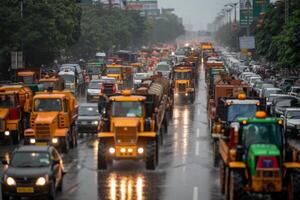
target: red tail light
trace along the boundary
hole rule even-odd
[[[238,139],[237,137],[237,133],[235,129],[235,127],[230,127],[230,140],[229,144],[230,148],[235,147],[237,143]]]
[[[19,112],[18,108],[11,108],[9,111],[9,119],[14,120],[16,120],[20,118],[19,113]]]

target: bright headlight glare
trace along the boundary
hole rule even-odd
[[[98,121],[93,121],[94,126],[95,125],[98,125]]]
[[[32,144],[36,143],[36,142],[35,138],[30,138],[30,143]]]
[[[124,148],[122,148],[120,149],[121,153],[125,153],[126,151],[126,149]]]
[[[7,185],[11,186],[16,185],[16,184],[15,180],[11,177],[8,177],[6,180]]]
[[[144,152],[144,149],[141,147],[138,148],[138,153],[141,154]]]
[[[9,136],[10,134],[10,132],[9,131],[5,131],[4,134],[5,136]]]
[[[47,181],[45,177],[39,177],[36,182],[36,185],[39,186],[44,186],[45,185]]]
[[[109,147],[109,152],[110,154],[114,154],[115,152],[115,148],[111,147],[110,149]]]
[[[58,142],[58,138],[52,138],[52,142],[53,144],[57,144]]]

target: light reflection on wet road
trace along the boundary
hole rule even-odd
[[[220,194],[218,183],[218,171],[212,166],[210,139],[207,127],[206,100],[206,90],[204,80],[204,74],[202,70],[199,82],[198,93],[196,97],[196,102],[192,105],[186,105],[179,103],[175,105],[173,118],[169,125],[169,132],[165,135],[163,147],[160,148],[160,162],[157,171],[146,171],[143,162],[127,161],[114,161],[112,166],[106,171],[97,171],[97,141],[95,137],[90,137],[86,136],[80,140],[78,148],[71,151],[64,158],[67,173],[64,180],[64,185],[63,192],[57,194],[58,200],[92,200],[96,199],[107,200],[153,200],[151,199],[182,200],[188,199],[197,200],[219,200],[223,199]],[[2,154],[7,151],[3,150]]]

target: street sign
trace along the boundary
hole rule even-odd
[[[14,69],[22,69],[24,68],[23,63],[23,52],[11,52],[11,68]]]
[[[240,45],[240,49],[255,49],[255,40],[254,36],[243,36],[245,37],[240,37],[239,40]]]
[[[253,20],[253,0],[240,0],[240,27],[244,28],[247,27],[252,24]]]
[[[255,19],[259,18],[260,14],[260,13],[265,12],[267,8],[270,3],[270,0],[254,0],[253,3],[253,16]]]

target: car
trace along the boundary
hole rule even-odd
[[[33,146],[30,145],[26,146],[22,146],[16,149],[12,154],[10,162],[3,160],[2,163],[7,166],[4,172],[3,177],[1,180],[2,192],[2,200],[7,200],[11,197],[19,198],[22,197],[45,197],[48,199],[55,199],[56,191],[62,191],[63,187],[63,178],[65,173],[62,159],[60,155],[56,149],[52,146]]]
[[[92,80],[91,80],[87,88],[87,102],[96,101],[98,100],[99,96],[99,95],[101,91],[102,80],[100,79],[94,79]]]
[[[166,62],[162,62],[158,63],[156,67],[154,75],[155,74],[161,73],[164,77],[169,78],[170,78],[171,72],[171,66]]]
[[[270,110],[273,102],[277,102],[275,101],[273,101],[273,100],[281,98],[290,97],[290,95],[282,94],[269,94],[266,98],[266,107],[267,113],[271,114],[270,113]]]
[[[292,86],[288,92],[289,95],[295,96],[299,96],[300,92],[300,86]]]
[[[78,128],[78,133],[86,133],[93,134],[97,133],[98,123],[101,117],[98,111],[98,104],[96,103],[83,103],[81,104],[80,104],[78,112],[78,118],[77,122]]]
[[[261,97],[264,98],[268,97],[270,94],[283,94],[283,92],[280,88],[272,87],[265,87],[267,88],[263,88],[261,93]]]
[[[255,74],[252,72],[242,72],[239,76],[238,78],[241,80],[246,80],[244,79],[248,76],[251,76]]]
[[[275,86],[271,83],[265,83],[265,82],[258,87],[257,88],[258,96],[261,97],[262,97],[262,92],[264,88],[272,88]]]
[[[256,76],[253,76],[248,79],[248,83],[252,86],[254,86],[255,82],[260,81],[263,79],[258,75],[254,75]]]
[[[112,95],[118,92],[119,90],[117,82],[117,79],[115,78],[105,76],[101,77],[101,83],[102,81],[101,88],[101,92],[99,93],[103,94],[107,95],[109,95],[107,96]]]
[[[296,108],[292,107],[286,109],[283,115],[280,116],[284,119],[284,127],[286,134],[292,137],[294,137],[298,135],[300,130],[300,108]]]
[[[270,110],[270,114],[274,116],[279,117],[279,116],[284,114],[285,110],[290,107],[300,107],[300,98],[299,98],[292,96],[288,96],[286,97],[281,97],[275,98],[272,102],[272,104]]]
[[[134,87],[136,88],[141,84],[143,79],[146,79],[150,77],[152,75],[149,73],[135,73],[133,77]]]

